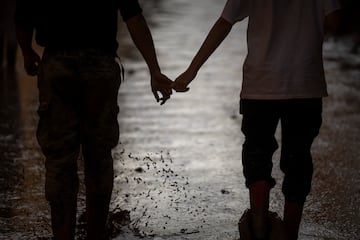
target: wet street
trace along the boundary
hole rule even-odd
[[[242,213],[248,206],[248,194],[242,174],[241,151],[244,138],[241,132],[241,116],[238,112],[238,105],[242,74],[242,65],[246,52],[246,22],[236,24],[228,37],[202,68],[187,93],[174,93],[169,101],[163,106],[157,104],[151,92],[149,74],[146,66],[132,42],[124,25],[120,24],[119,39],[119,54],[126,71],[119,93],[120,144],[113,150],[115,175],[110,218],[110,223],[114,233],[114,239],[195,240],[239,240],[237,223]],[[324,99],[323,124],[320,133],[313,146],[314,166],[313,188],[305,207],[299,240],[360,240],[360,55],[350,52],[353,43],[350,38],[334,39],[329,37],[324,45],[325,72],[328,84],[329,97]],[[36,79],[25,75],[20,54],[15,71],[2,68],[0,78],[0,240],[17,239],[51,239],[49,208],[44,196],[44,158],[35,139],[37,120],[36,110],[38,105]],[[162,70],[170,78],[174,79],[187,67],[212,25],[221,13],[225,0],[156,0],[142,2],[145,16],[150,25]],[[270,208],[282,215],[283,199],[281,188],[282,173],[279,168],[279,150],[275,153],[273,174],[277,181],[276,187],[272,190]],[[78,204],[79,220],[77,238],[83,240],[84,187],[81,185]]]

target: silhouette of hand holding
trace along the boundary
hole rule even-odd
[[[190,89],[188,86],[193,79],[195,78],[196,74],[190,71],[191,70],[187,70],[184,72],[176,78],[177,79],[173,82],[172,87],[176,92],[186,92]]]
[[[172,93],[172,85],[173,81],[171,80],[166,76],[161,73],[151,74],[151,84],[152,92],[158,103],[161,100],[160,105],[166,104],[165,103],[170,97]],[[160,99],[158,92],[160,92],[162,96]]]

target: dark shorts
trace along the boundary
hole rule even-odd
[[[284,174],[282,189],[286,199],[290,201],[304,202],[310,191],[313,171],[311,148],[314,138],[318,135],[322,120],[322,99],[300,99],[278,100],[254,100],[242,99],[240,102],[240,111],[243,116],[242,125],[242,131],[245,136],[242,155],[243,169],[247,187],[257,181],[267,181],[274,187],[275,181],[271,174],[273,165],[272,160],[273,154],[278,147],[277,141],[275,137],[275,133],[279,120],[281,124],[281,150],[280,167]]]
[[[38,141],[46,158],[46,196],[49,200],[58,198],[59,194],[63,196],[77,194],[77,161],[81,148],[85,163],[85,177],[95,183],[88,189],[110,189],[110,177],[112,181],[113,164],[110,150],[118,144],[119,130],[117,115],[119,111],[117,103],[118,90],[121,82],[120,66],[116,62],[112,55],[93,50],[69,52],[63,51],[50,51],[46,50],[41,63],[38,82],[40,104],[38,112],[40,118],[37,133]]]

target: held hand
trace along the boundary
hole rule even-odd
[[[195,78],[196,74],[191,72],[188,70],[186,71],[177,77],[173,84],[172,83],[172,88],[177,92],[186,92],[190,89],[188,86],[193,79]]]
[[[24,67],[28,75],[33,76],[37,75],[38,73],[39,66],[40,62],[40,57],[35,51],[31,49],[32,50],[28,52],[25,54],[24,52]]]
[[[158,103],[161,100],[160,105],[163,105],[170,97],[172,93],[172,88],[171,88],[173,81],[171,80],[166,76],[160,73],[156,73],[151,75],[151,84],[152,92]],[[160,92],[162,96],[160,99],[158,92]]]

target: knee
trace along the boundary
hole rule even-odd
[[[107,193],[112,191],[113,185],[114,172],[113,167],[113,162],[110,151],[105,154],[97,155],[99,154],[94,154],[89,157],[89,153],[84,155],[85,167],[85,182],[88,193],[94,192],[93,193],[99,192],[97,193]]]
[[[54,201],[60,199],[72,198],[77,195],[79,182],[78,178],[77,169],[77,161],[78,153],[74,153],[66,156],[48,157],[47,156],[45,164],[46,168],[46,176],[45,187],[46,199],[50,201]]]
[[[257,181],[268,181],[272,187],[275,185],[275,181],[271,175],[273,165],[272,158],[273,154],[278,147],[277,143],[275,139],[276,138],[262,139],[258,141],[253,140],[255,139],[247,138],[243,146],[242,163],[243,161],[243,171],[246,181],[246,187]]]

